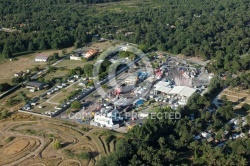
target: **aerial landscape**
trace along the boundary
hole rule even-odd
[[[250,165],[250,4],[248,0],[93,0],[0,0],[0,7],[0,162],[0,166],[151,166],[184,165]]]

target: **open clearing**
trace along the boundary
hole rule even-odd
[[[75,60],[71,60],[67,59],[63,61],[57,65],[55,66],[59,68],[62,67],[68,69],[72,69],[78,67],[84,67],[84,64],[86,64],[86,62]]]
[[[111,153],[115,148],[116,139],[112,139],[110,143],[106,143],[106,137],[112,134],[117,138],[123,138],[123,135],[112,132],[108,130],[73,123],[65,122],[55,119],[46,119],[24,114],[17,113],[12,115],[11,117],[3,121],[0,121],[0,152],[1,156],[0,161],[0,165],[4,165],[6,166],[13,165],[28,166],[26,165],[61,166],[91,166],[96,164],[101,157]],[[77,157],[81,153],[88,153],[91,157],[88,159],[84,159]],[[57,139],[60,143],[62,148],[54,149],[53,145]],[[10,137],[14,137],[14,139],[10,141],[4,141]]]
[[[241,106],[245,103],[250,104],[250,89],[246,90],[242,90],[239,88],[228,88],[226,89],[222,92],[220,96],[226,95],[227,99],[233,102],[235,106],[235,108],[241,108]]]
[[[113,45],[115,44],[110,41],[106,41],[104,42],[96,42],[91,44],[90,47],[93,49],[105,50],[109,48],[115,46]]]
[[[69,71],[65,70],[56,70],[55,72],[49,73],[44,76],[45,81],[46,80],[50,80],[54,78],[58,78],[63,77],[69,73]]]
[[[0,83],[2,83],[6,82],[11,83],[11,80],[14,76],[14,74],[23,71],[24,73],[27,69],[28,70],[32,69],[37,66],[41,68],[47,65],[46,63],[42,63],[36,62],[34,61],[37,54],[51,55],[55,52],[57,52],[61,54],[62,50],[46,50],[48,51],[37,52],[29,55],[25,55],[17,57],[16,58],[17,60],[10,61],[8,60],[4,60],[4,61],[0,63],[0,74],[1,76]],[[67,48],[67,52],[71,52],[74,48],[75,47],[69,47],[71,48]]]

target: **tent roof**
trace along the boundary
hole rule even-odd
[[[183,96],[190,97],[196,90],[196,89],[184,86],[176,86],[168,93],[171,94],[178,94]]]

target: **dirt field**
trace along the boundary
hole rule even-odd
[[[18,96],[18,94],[20,94],[22,92],[28,97],[32,99],[35,97],[37,97],[44,93],[45,93],[46,90],[42,90],[34,92],[30,92],[29,90],[25,88],[22,88],[20,89],[8,96],[0,100],[0,111],[2,107],[3,108],[4,108],[10,111],[15,111],[19,109],[21,107],[25,105],[25,102],[22,102],[16,105],[12,106],[7,105],[7,101]]]
[[[0,63],[0,77],[1,75],[0,83],[2,83],[6,82],[11,83],[11,79],[13,78],[15,73],[17,73],[21,71],[26,72],[24,71],[32,69],[36,66],[41,67],[43,67],[47,64],[45,63],[34,62],[34,60],[37,54],[51,55],[55,52],[57,52],[61,54],[62,50],[49,50],[47,51],[46,51],[34,53],[30,55],[21,56],[17,57],[17,60],[10,61],[8,60],[3,61],[5,62]],[[74,48],[75,47],[72,47],[67,49],[67,52],[71,52]]]
[[[228,88],[226,89],[222,92],[220,96],[226,95],[227,99],[235,103],[235,108],[241,108],[241,106],[245,103],[250,104],[250,89],[246,90],[243,90],[235,88],[231,89]]]
[[[45,63],[36,63],[34,62],[35,54],[31,55],[29,55],[21,57],[18,57],[17,60],[10,61],[6,61],[5,63],[0,64],[0,74],[1,76],[0,83],[2,83],[6,82],[11,83],[11,79],[13,78],[15,73],[17,73],[21,71],[25,72],[27,70],[34,68],[35,66],[42,67],[46,65]],[[6,72],[7,71],[9,72]]]
[[[103,42],[97,42],[90,45],[90,47],[94,49],[105,50],[109,48],[114,46],[114,44],[110,41],[107,41]]]
[[[46,119],[19,113],[11,116],[10,118],[0,122],[0,156],[1,154],[0,165],[8,166],[13,165],[27,166],[28,165],[36,166],[40,165],[47,166],[91,166],[96,164],[101,157],[111,153],[115,148],[116,139],[113,139],[109,144],[105,141],[108,135],[112,134],[119,138],[123,137],[123,135],[111,132],[111,131],[93,127],[80,125],[62,121],[55,119]],[[88,153],[90,156],[89,160],[78,157],[80,153]],[[53,145],[57,139],[62,147],[58,149],[53,148]],[[5,140],[10,137],[15,138],[9,142]],[[82,129],[83,127],[88,128],[88,131]]]

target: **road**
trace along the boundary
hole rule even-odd
[[[31,80],[35,80],[36,79],[42,74],[44,74],[48,71],[49,67],[47,66],[46,68],[41,71],[37,72],[36,74],[31,77]],[[57,65],[66,59],[68,55],[63,58],[59,60],[50,66],[56,66]],[[26,82],[27,81],[23,82],[26,83]]]
[[[109,76],[105,79],[100,82],[101,83],[97,85],[85,93],[82,93],[76,100],[80,101],[84,99],[90,95],[97,91],[101,88],[102,88],[101,86],[109,82],[114,81],[115,78],[119,76],[124,72],[130,68],[128,67],[130,67],[141,60],[146,54],[142,54],[132,62],[125,67],[118,71],[115,75],[111,75]],[[53,117],[54,117],[58,116],[69,108],[70,108],[70,104],[67,104],[65,107],[60,110],[58,110],[54,115],[53,113]]]
[[[7,96],[12,93],[16,90],[20,88],[18,87],[21,87],[22,84],[26,84],[27,82],[27,80],[23,81],[23,82],[18,84],[7,91],[1,94],[0,95],[0,99],[1,99]],[[31,80],[35,80],[36,79],[42,74],[46,73],[48,71],[49,67],[47,66],[46,68],[41,71],[37,72],[36,74],[31,77]],[[60,63],[68,57],[68,55],[66,56],[55,63],[50,66],[55,66]]]

